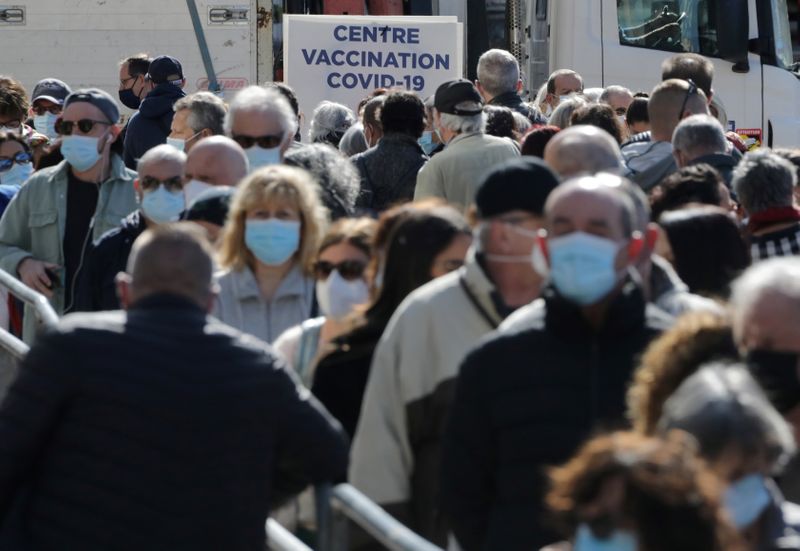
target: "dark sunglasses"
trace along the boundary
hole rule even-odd
[[[23,151],[15,154],[13,157],[0,159],[0,172],[4,172],[10,170],[14,163],[20,164],[25,164],[31,162],[32,158],[31,154]]]
[[[58,119],[55,124],[55,129],[58,134],[68,136],[72,134],[75,124],[82,133],[87,134],[92,131],[95,125],[99,124],[107,126],[111,126],[111,123],[106,121],[100,121],[89,119],[83,119],[76,121],[67,121],[62,119]]]
[[[277,135],[267,135],[258,137],[254,137],[241,135],[233,135],[232,139],[240,145],[244,149],[248,149],[255,145],[267,149],[271,149],[279,146],[283,140],[283,136]]]
[[[692,95],[697,93],[698,88],[692,79],[687,79],[689,86],[685,96],[680,110],[678,114],[679,116],[679,120],[681,120],[686,107],[689,100]]]
[[[164,180],[159,180],[150,176],[143,176],[139,181],[143,191],[153,191],[163,184],[167,191],[172,192],[178,192],[183,190],[183,180],[181,176],[177,176]]]
[[[366,267],[366,263],[359,261],[351,260],[348,260],[335,264],[325,261],[319,261],[314,265],[314,269],[317,279],[322,280],[327,279],[334,270],[338,271],[341,276],[346,280],[350,281],[362,278]]]
[[[32,111],[36,116],[41,116],[48,112],[55,115],[59,115],[62,111],[62,107],[57,105],[53,105],[55,106],[47,107],[40,106],[36,107],[32,107]]]

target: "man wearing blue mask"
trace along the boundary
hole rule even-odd
[[[122,220],[120,226],[109,231],[88,247],[84,267],[81,271],[77,286],[74,311],[94,311],[115,310],[120,308],[115,279],[118,273],[125,271],[133,243],[145,230],[163,224],[178,221],[186,206],[183,187],[186,155],[169,145],[162,144],[148,151],[139,161],[137,166],[138,178],[133,182],[140,207]]]
[[[55,166],[34,173],[9,206],[0,222],[0,268],[19,277],[25,284],[49,298],[57,313],[62,314],[72,309],[76,277],[84,265],[85,255],[91,241],[118,225],[122,219],[137,208],[133,185],[135,173],[125,168],[117,150],[119,110],[113,98],[100,89],[83,89],[72,93],[65,101],[62,115],[56,124],[56,130],[62,138],[61,152],[65,160]],[[27,309],[23,334],[27,341],[33,339],[36,327],[36,315]]]
[[[72,91],[67,84],[57,79],[49,78],[39,81],[33,90],[30,113],[33,117],[34,127],[37,132],[46,136],[52,141],[58,139],[58,134],[55,129],[55,124],[62,111],[65,100]]]
[[[262,167],[281,163],[287,150],[292,143],[297,127],[297,119],[288,101],[278,91],[258,86],[251,86],[238,93],[229,106],[225,121],[225,129],[227,134],[244,149],[248,159],[250,173]]]
[[[548,271],[548,281],[539,299],[510,316],[495,334],[478,345],[461,364],[449,426],[445,430],[442,469],[442,505],[458,542],[465,551],[481,549],[536,549],[558,539],[545,528],[542,508],[546,467],[564,463],[593,431],[625,423],[625,392],[638,356],[650,341],[671,324],[672,318],[646,303],[635,271],[631,269],[642,245],[640,235],[634,231],[634,205],[621,187],[630,184],[615,176],[604,174],[564,183],[549,196],[545,211],[545,229],[532,253],[532,262],[539,271]]]

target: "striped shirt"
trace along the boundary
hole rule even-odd
[[[800,222],[790,227],[774,232],[752,237],[751,242],[751,254],[753,262],[779,256],[800,255]]]

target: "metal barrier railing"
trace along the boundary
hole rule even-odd
[[[299,540],[295,536],[273,519],[268,519],[265,527],[268,545],[270,551],[312,551],[312,549]]]
[[[0,402],[4,398],[12,381],[16,376],[18,370],[19,362],[24,358],[28,351],[28,345],[4,329],[0,328]]]
[[[349,522],[352,521],[391,551],[442,551],[442,549],[429,542],[402,524],[350,484],[340,484],[333,487],[326,485],[318,487],[316,491],[317,498],[318,534],[319,551],[347,551],[349,542]]]
[[[37,317],[44,326],[49,327],[58,324],[58,316],[50,303],[45,296],[30,288],[15,277],[4,270],[0,270],[0,286],[7,288],[11,294],[32,307]]]

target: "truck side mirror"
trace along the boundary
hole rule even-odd
[[[717,41],[720,58],[734,63],[733,72],[749,73],[748,51],[749,47],[749,16],[747,0],[720,0],[716,1]],[[724,25],[719,24],[724,21]]]

